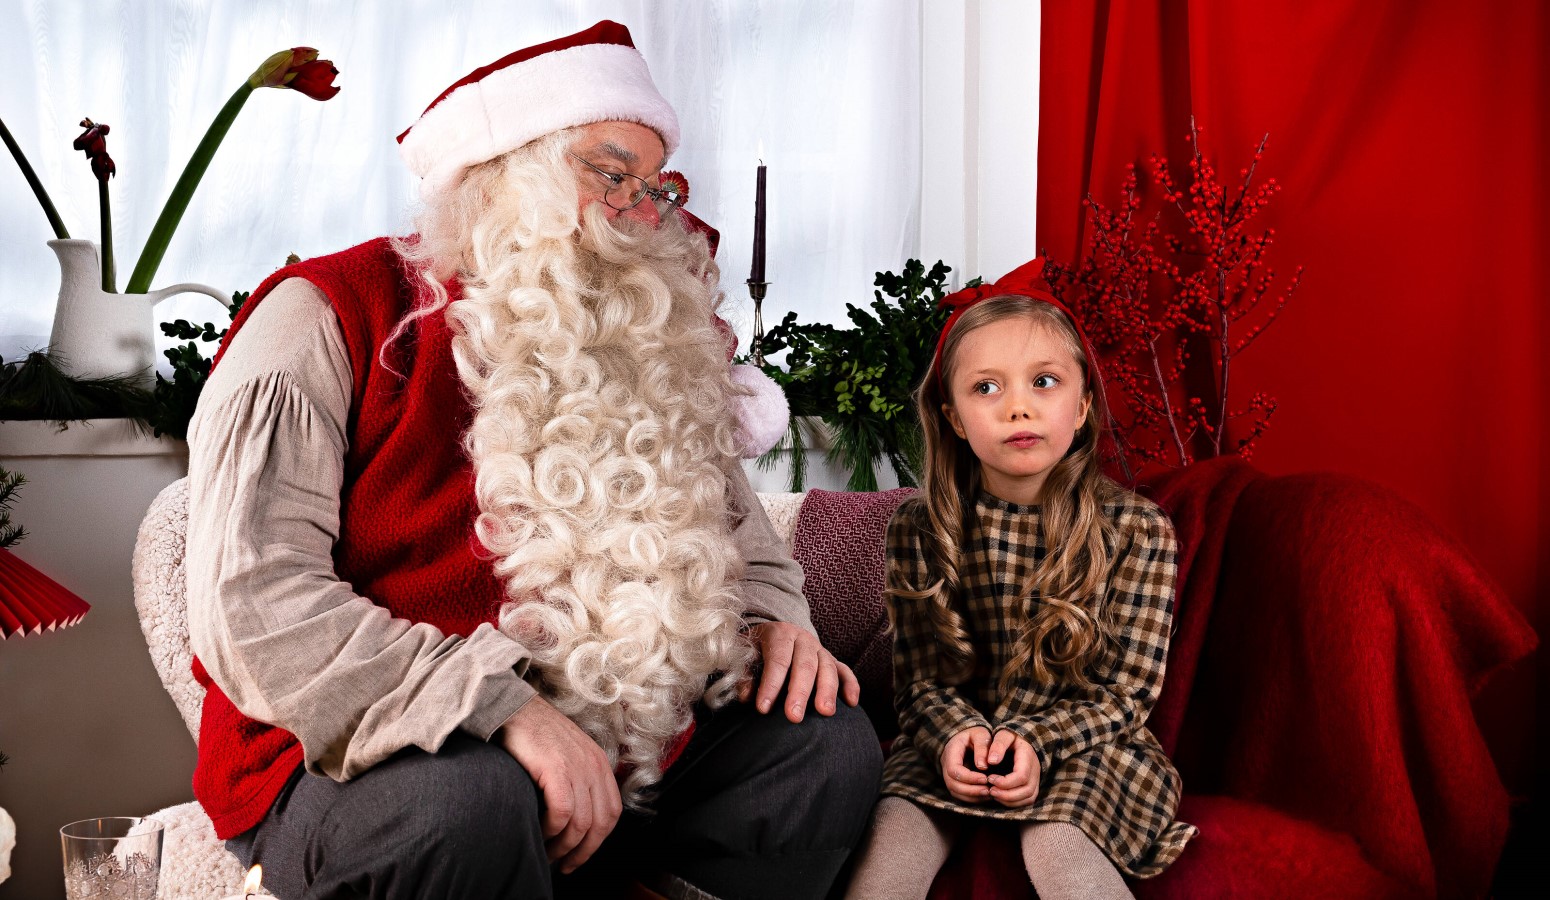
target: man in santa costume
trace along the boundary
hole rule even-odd
[[[801,592],[801,572],[780,543],[740,467],[761,424],[731,370],[715,310],[720,294],[707,242],[659,185],[660,169],[679,141],[679,125],[622,25],[609,23],[510,55],[452,85],[398,140],[423,197],[413,238],[380,240],[284,268],[261,285],[233,324],[190,430],[189,621],[205,698],[194,787],[219,836],[280,897],[493,898],[595,892],[611,873],[626,872],[639,896],[822,897],[859,837],[877,790],[881,758],[852,674],[817,642]]]

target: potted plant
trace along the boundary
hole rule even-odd
[[[202,285],[182,284],[151,292],[150,285],[197,186],[249,96],[262,87],[286,89],[323,102],[338,94],[337,70],[313,48],[298,47],[272,54],[240,85],[215,118],[187,164],[152,229],[123,293],[118,293],[108,186],[117,169],[106,148],[110,126],[83,118],[83,132],[72,145],[85,154],[98,185],[102,243],[71,239],[44,187],[2,121],[0,135],[39,202],[56,238],[49,242],[62,262],[62,285],[49,350],[6,365],[0,376],[0,419],[131,418],[155,433],[182,436],[198,385],[184,377],[185,369],[201,376],[199,354],[188,345],[167,353],[174,363],[174,382],[150,381],[154,339],[152,308],[163,297],[186,291],[205,292],[230,308],[234,304],[222,293]],[[162,331],[184,337],[215,335],[212,325],[200,329],[180,320]]]
[[[949,312],[937,306],[946,292],[950,267],[939,261],[928,270],[920,260],[910,259],[899,274],[884,271],[876,274],[874,297],[867,310],[847,303],[851,329],[824,324],[798,324],[793,311],[755,342],[764,359],[785,351],[784,366],[766,362],[761,368],[785,390],[792,414],[788,434],[757,462],[766,471],[782,460],[790,461],[791,491],[803,491],[807,479],[809,439],[815,426],[825,432],[816,443],[827,444],[827,459],[848,472],[848,491],[877,491],[877,468],[886,461],[903,487],[918,484],[925,449],[911,394],[931,362],[937,335]]]

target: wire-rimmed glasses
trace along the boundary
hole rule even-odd
[[[632,174],[607,172],[574,153],[570,155],[609,182],[603,198],[605,203],[616,210],[625,211],[633,208],[649,196],[661,214],[684,204],[685,196],[678,191],[670,189],[654,189],[643,179]]]

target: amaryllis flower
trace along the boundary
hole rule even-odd
[[[86,117],[79,124],[86,130],[73,143],[73,148],[84,152],[90,161],[92,170],[99,181],[106,182],[108,178],[116,174],[116,166],[107,151],[105,138],[111,128],[105,124],[96,123]]]
[[[339,73],[329,60],[317,60],[303,64],[297,68],[293,79],[287,86],[313,99],[321,101],[330,99],[341,90],[331,82]]]
[[[328,100],[337,94],[341,88],[332,84],[333,78],[338,75],[338,71],[329,60],[319,60],[317,49],[306,47],[298,47],[288,50],[280,51],[267,58],[250,77],[248,82],[253,88],[266,87],[287,88],[296,90],[313,99],[321,101]]]
[[[240,110],[254,90],[264,87],[288,88],[320,101],[331,99],[341,90],[331,82],[338,73],[330,61],[318,59],[318,50],[307,47],[298,47],[272,54],[238,87],[204,135],[178,180],[155,224],[128,283],[128,291],[146,292],[164,256],[173,234],[189,204],[193,193]]]
[[[73,148],[84,152],[90,161],[92,171],[99,182],[99,196],[101,231],[101,241],[99,255],[103,291],[110,293],[116,292],[116,272],[113,253],[111,213],[108,185],[108,179],[116,174],[116,167],[106,149],[106,136],[110,131],[110,127],[85,118],[79,124],[86,130],[72,142]]]

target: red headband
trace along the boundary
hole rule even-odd
[[[987,299],[1003,296],[1015,296],[1042,301],[1053,306],[1064,314],[1075,330],[1087,358],[1087,379],[1089,388],[1093,389],[1097,381],[1097,359],[1092,346],[1077,318],[1066,305],[1054,297],[1042,276],[1045,262],[1040,256],[1008,273],[995,283],[966,288],[945,296],[939,302],[939,307],[953,310],[943,327],[937,342],[932,369],[941,378],[941,357],[947,336],[964,311]]]

